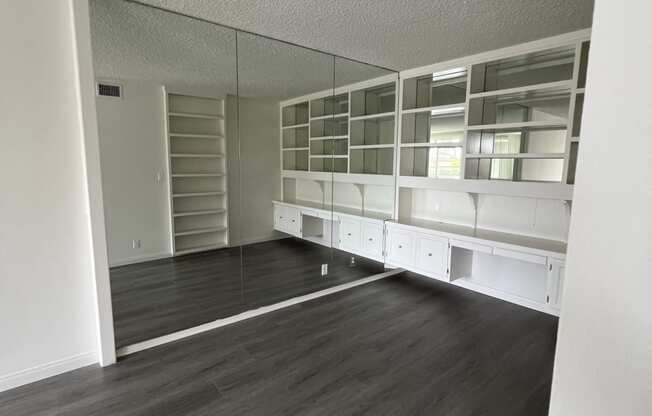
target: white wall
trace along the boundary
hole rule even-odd
[[[0,4],[0,40],[3,57],[0,73],[4,85],[0,100],[0,123],[2,150],[0,154],[0,187],[3,193],[0,205],[0,390],[96,361],[96,315],[90,230],[78,102],[70,2],[29,0],[20,1],[2,0]]]
[[[230,95],[227,99],[227,117],[229,193],[229,221],[231,245],[244,244],[271,239],[279,235],[273,230],[272,200],[281,199],[279,140],[279,111],[277,102],[240,97],[238,101]],[[238,136],[238,125],[240,129]]]
[[[565,290],[560,323],[550,411],[553,416],[580,415],[652,415],[652,298],[651,225],[652,107],[650,99],[652,92],[652,31],[649,20],[652,15],[652,3],[646,0],[625,1],[596,0],[579,159],[570,234]]]
[[[117,80],[123,87],[123,98],[98,97],[96,101],[97,108],[104,204],[107,229],[109,264],[114,265],[171,255],[166,144],[165,130],[164,93],[161,85],[152,82],[132,80]],[[133,248],[132,243],[134,239],[142,241],[140,248]]]

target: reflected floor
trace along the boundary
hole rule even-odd
[[[333,260],[329,262],[329,275],[323,278],[320,273],[321,264],[330,258],[330,249],[319,245],[295,238],[277,240],[243,246],[242,273],[241,266],[240,247],[230,248],[112,268],[110,271],[116,346],[121,347],[195,326],[232,315],[380,273],[384,271],[382,263],[356,257],[356,267],[349,267],[350,254],[333,249]]]

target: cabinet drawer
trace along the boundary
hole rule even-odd
[[[347,250],[357,251],[361,249],[360,238],[361,240],[361,222],[343,218],[340,223],[340,240],[342,249]]]
[[[383,240],[383,227],[379,225],[367,223],[363,223],[363,230],[362,241],[363,251],[369,255],[375,258],[382,258]]]
[[[421,270],[428,273],[441,278],[447,278],[448,258],[448,240],[444,238],[432,237],[420,237],[417,238],[416,263],[416,267]]]
[[[490,246],[462,240],[451,239],[450,242],[451,246],[456,247],[462,248],[470,250],[484,253],[488,254],[492,254],[493,248]]]
[[[511,258],[527,262],[546,265],[547,263],[547,258],[539,255],[512,250],[499,248],[494,248],[494,255]]]
[[[408,232],[392,230],[390,229],[388,233],[387,249],[388,253],[388,261],[391,263],[395,263],[398,265],[403,265],[407,267],[414,267],[414,235]]]

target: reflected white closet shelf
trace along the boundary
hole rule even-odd
[[[168,115],[172,117],[196,118],[201,119],[211,119],[220,120],[224,119],[224,117],[220,115],[201,114],[199,113],[176,112],[175,112],[169,112]]]
[[[217,139],[224,138],[224,136],[223,135],[203,134],[199,134],[179,133],[170,133],[169,136],[172,137],[185,138],[189,138],[194,139],[192,138],[211,139]]]

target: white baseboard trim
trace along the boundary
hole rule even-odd
[[[90,365],[98,362],[97,353],[93,351],[72,356],[9,374],[0,376],[0,392],[8,390],[38,381],[60,374]]]
[[[157,253],[151,253],[117,260],[109,262],[109,267],[115,267],[155,260],[164,258],[168,258],[174,256],[168,252],[159,252]]]
[[[228,325],[272,312],[281,309],[305,302],[376,281],[398,274],[404,271],[403,269],[394,269],[382,273],[305,295],[296,297],[285,301],[251,310],[236,315],[206,323],[198,326],[148,340],[123,347],[117,350],[117,356],[121,357],[185,338]]]

